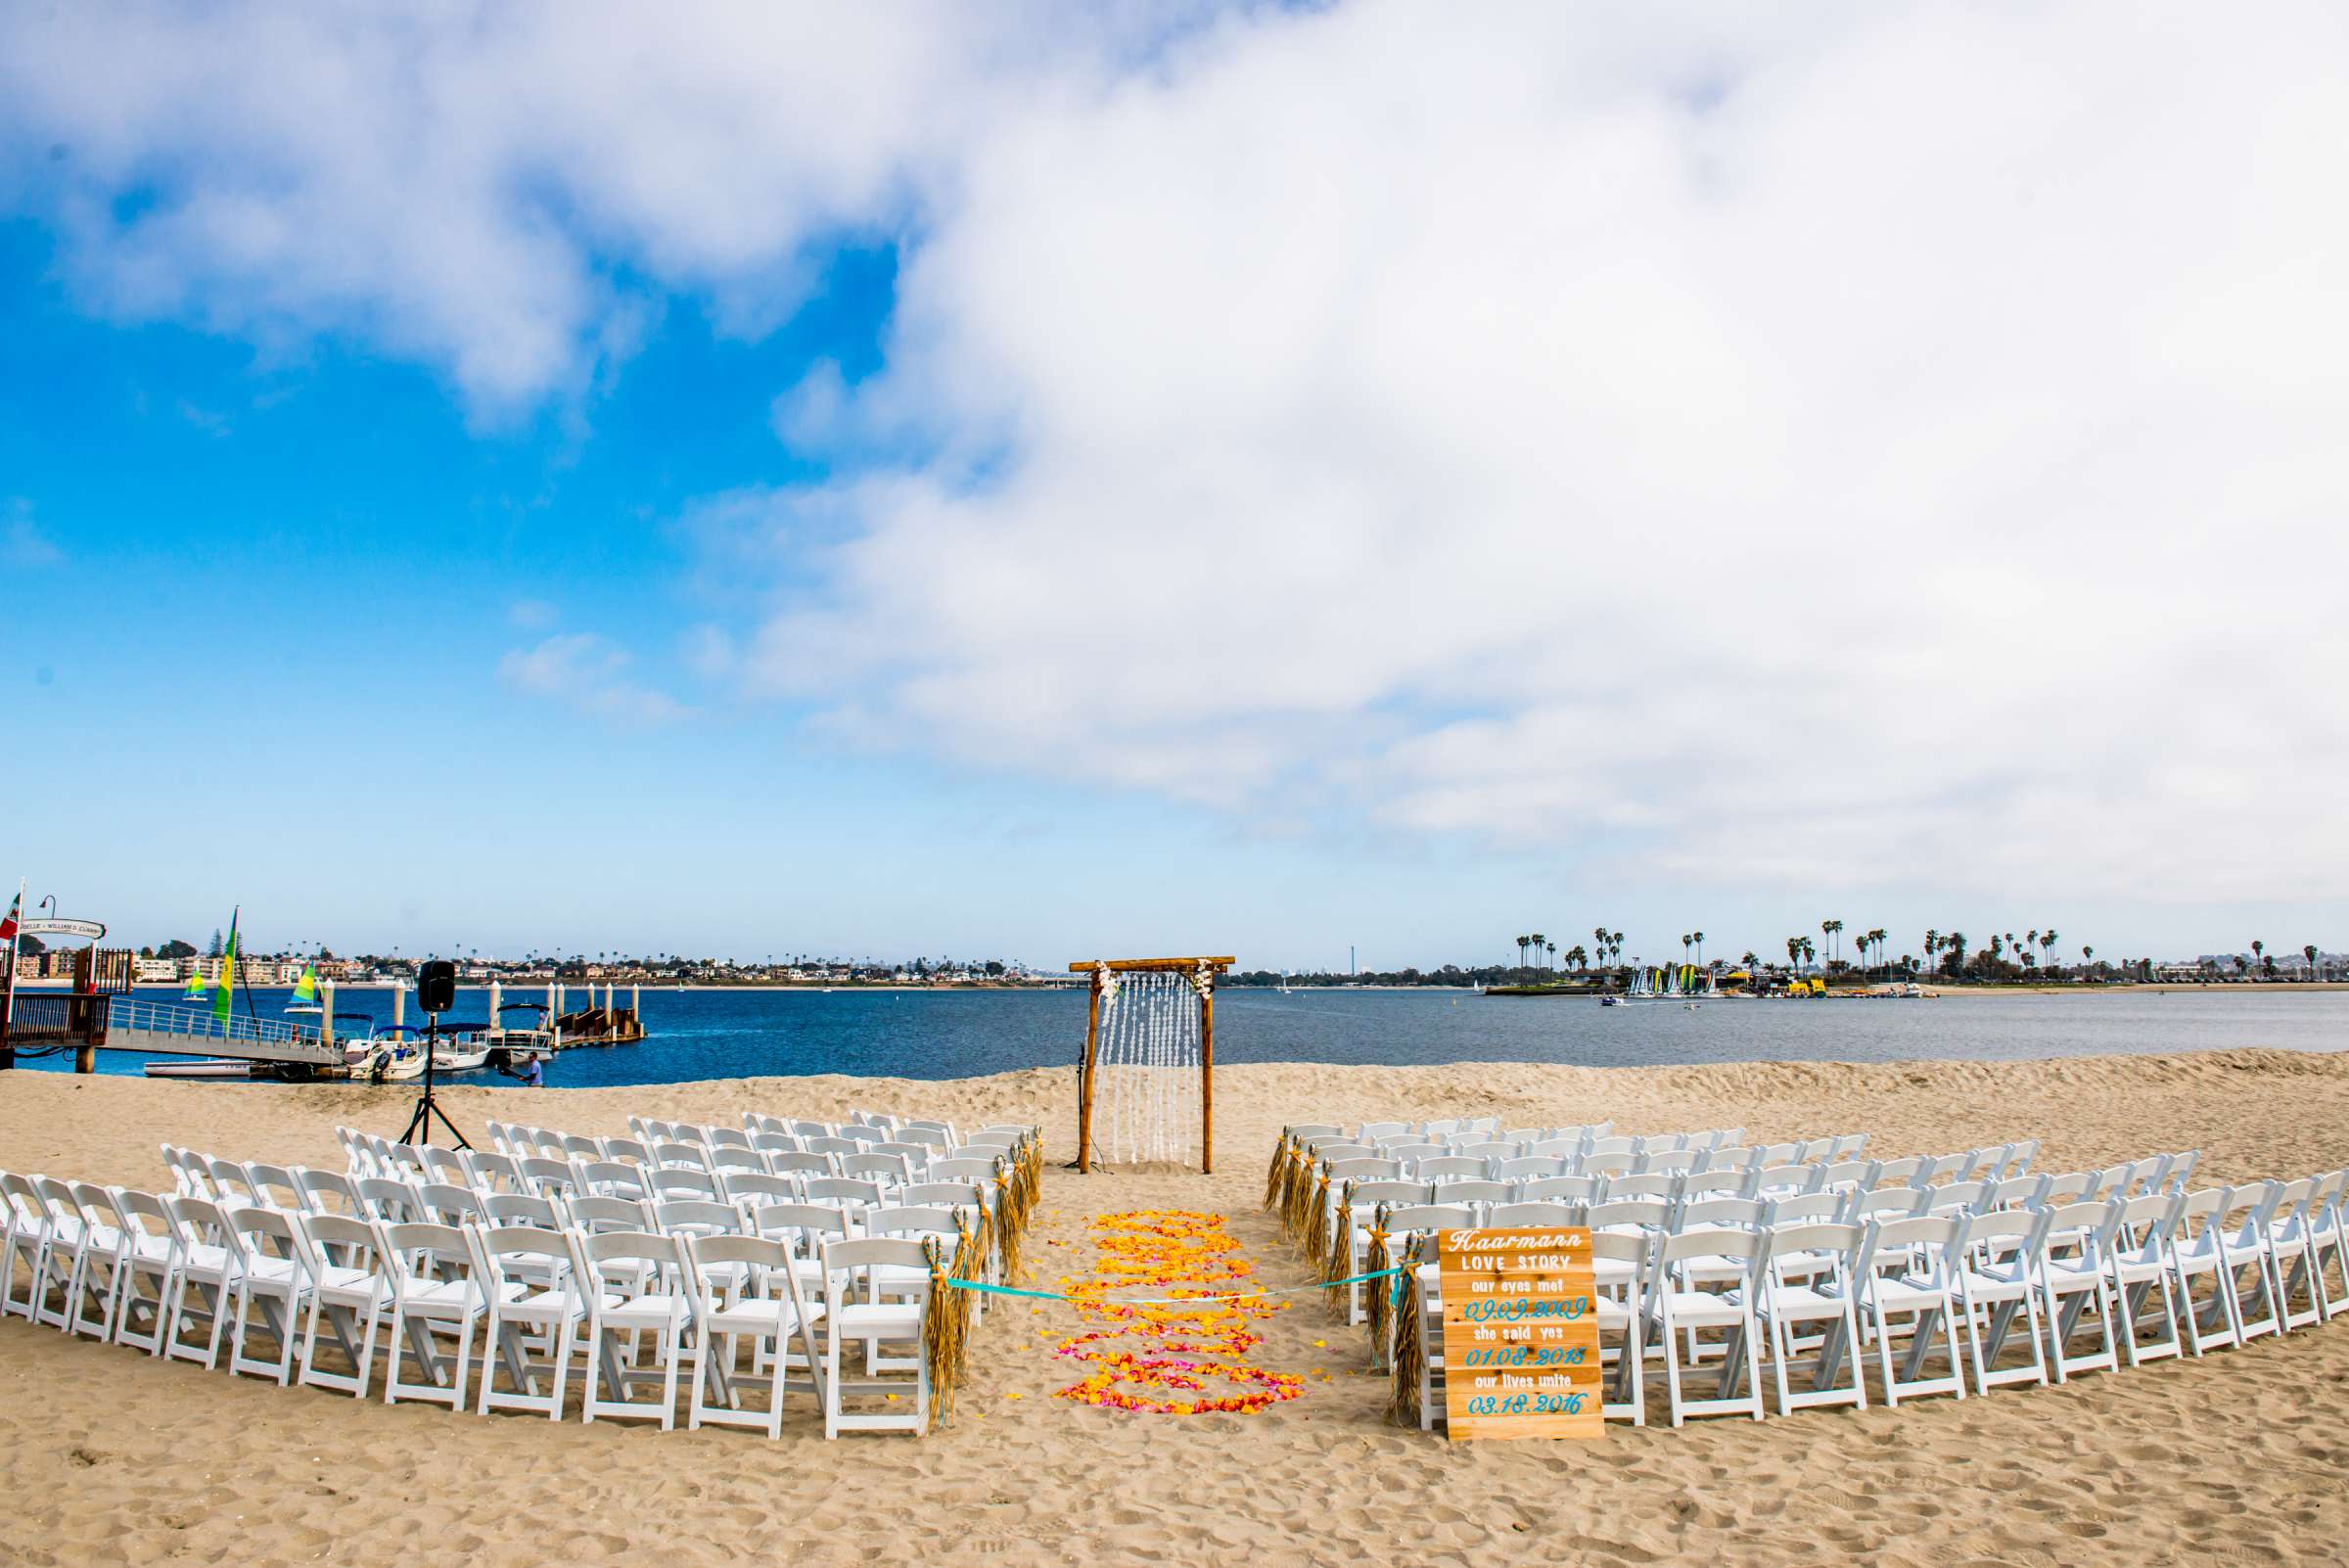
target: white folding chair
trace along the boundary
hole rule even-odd
[[[297,1379],[300,1383],[362,1397],[367,1391],[384,1302],[389,1292],[389,1264],[384,1260],[382,1234],[375,1223],[362,1216],[312,1212],[298,1220],[306,1243],[304,1262],[310,1272]],[[321,1364],[318,1353],[319,1332],[322,1324],[344,1354],[348,1370],[339,1372]]]
[[[2160,1189],[2123,1203],[2106,1251],[2108,1276],[2116,1311],[2115,1333],[2131,1366],[2183,1354],[2170,1248],[2171,1217],[2179,1199]],[[2160,1305],[2159,1335],[2148,1343],[2141,1339],[2156,1290]]]
[[[153,1193],[110,1187],[109,1194],[119,1243],[113,1273],[112,1336],[115,1344],[160,1355],[167,1323],[165,1314],[176,1259],[174,1226],[161,1198]],[[147,1321],[144,1330],[135,1325],[142,1311]]]
[[[228,1210],[225,1239],[239,1256],[231,1304],[230,1372],[269,1376],[283,1388],[292,1381],[298,1333],[315,1269],[305,1256],[306,1242],[292,1217],[279,1210],[249,1207]],[[271,1339],[277,1352],[267,1360],[247,1355],[247,1344],[256,1326]]]
[[[921,1349],[927,1311],[926,1297],[885,1299],[881,1271],[889,1270],[901,1279],[904,1270],[928,1270],[928,1257],[923,1243],[892,1236],[828,1242],[822,1245],[826,1327],[823,1369],[818,1379],[824,1405],[826,1439],[844,1430],[925,1431],[929,1421],[930,1378]],[[879,1347],[886,1342],[909,1345],[912,1380],[879,1379],[870,1373],[852,1383],[845,1382],[841,1368],[842,1347],[851,1341],[864,1345],[867,1366],[884,1360]],[[913,1396],[904,1411],[847,1408],[848,1395],[902,1394],[909,1385]]]
[[[2048,1212],[1979,1212],[1964,1218],[1955,1280],[1977,1394],[1986,1395],[1991,1387],[2025,1381],[2045,1385],[2049,1379],[2040,1314],[2039,1282],[2045,1267]],[[2026,1364],[2001,1368],[1997,1363],[2020,1317],[2030,1358]]]
[[[385,1262],[385,1304],[389,1341],[385,1401],[388,1406],[404,1399],[447,1405],[453,1411],[465,1408],[474,1336],[487,1305],[473,1246],[461,1228],[433,1222],[379,1222],[380,1253]],[[410,1353],[426,1376],[422,1382],[402,1378],[403,1353]],[[453,1354],[443,1354],[438,1343],[443,1335],[451,1341]]]
[[[673,1428],[676,1391],[685,1333],[692,1323],[692,1307],[683,1278],[686,1263],[682,1243],[677,1237],[641,1232],[589,1233],[576,1230],[570,1233],[575,1250],[575,1276],[588,1303],[588,1344],[590,1359],[581,1409],[585,1423],[603,1417],[658,1420],[663,1430]],[[633,1382],[654,1373],[621,1356],[622,1335],[632,1355],[645,1335],[650,1335],[662,1392],[658,1401],[630,1399]]]
[[[707,1423],[763,1428],[771,1439],[779,1437],[785,1393],[796,1386],[814,1392],[823,1404],[823,1364],[813,1334],[826,1309],[804,1298],[795,1250],[787,1240],[746,1235],[696,1235],[686,1238],[687,1268],[684,1276],[692,1301],[695,1328],[688,1408],[689,1430]],[[763,1376],[767,1385],[764,1409],[744,1407],[743,1388]],[[741,1365],[741,1348],[746,1341],[752,1350],[748,1370]],[[790,1375],[795,1365],[805,1374],[796,1384]]]
[[[227,1236],[227,1219],[219,1207],[208,1200],[191,1197],[173,1197],[162,1200],[173,1224],[175,1257],[171,1279],[171,1298],[164,1313],[163,1357],[199,1361],[208,1369],[216,1367],[236,1278],[236,1254]],[[203,1348],[182,1342],[187,1327],[209,1325]],[[188,1301],[191,1290],[199,1298],[196,1305]]]
[[[2075,1205],[2049,1211],[2040,1268],[2048,1341],[2048,1363],[2057,1384],[2076,1372],[2118,1369],[2111,1257],[2125,1204],[2115,1199]],[[2083,1317],[2093,1309],[2101,1346],[2077,1355],[2070,1349]]]
[[[485,1299],[483,1363],[475,1410],[512,1409],[544,1414],[557,1421],[563,1416],[567,1382],[579,1332],[587,1316],[588,1304],[576,1274],[572,1243],[560,1230],[532,1225],[511,1224],[488,1228],[469,1227],[465,1233],[473,1245]],[[499,1387],[500,1368],[506,1373],[507,1387]]]
[[[1740,1413],[1759,1421],[1764,1413],[1759,1367],[1759,1342],[1754,1306],[1768,1246],[1767,1239],[1747,1230],[1709,1231],[1665,1237],[1659,1252],[1652,1295],[1657,1339],[1664,1356],[1671,1422],[1677,1429],[1690,1415]],[[1720,1332],[1724,1340],[1714,1351],[1720,1361],[1715,1396],[1701,1400],[1683,1397],[1681,1335],[1688,1335],[1693,1349],[1706,1331]],[[1688,1275],[1688,1265],[1698,1260],[1711,1268],[1726,1259],[1741,1263],[1745,1270],[1738,1282],[1720,1292],[1703,1290]],[[1742,1377],[1745,1393],[1733,1393]]]
[[[2215,1186],[2184,1194],[2173,1207],[2169,1255],[2178,1289],[2178,1306],[2185,1328],[2188,1346],[2197,1359],[2208,1350],[2235,1346],[2241,1342],[2241,1310],[2223,1247],[2225,1213],[2229,1204],[2229,1188]],[[2208,1298],[2198,1299],[2193,1291],[2196,1278],[2209,1280]]]
[[[1912,1215],[1869,1221],[1853,1283],[1875,1348],[1887,1407],[1896,1407],[1901,1399],[1948,1393],[1963,1400],[1966,1388],[1952,1277],[1959,1253],[1960,1221],[1947,1216]],[[1937,1329],[1941,1333],[1947,1370],[1937,1376],[1924,1374]],[[1891,1351],[1896,1336],[1909,1340],[1897,1371]]]

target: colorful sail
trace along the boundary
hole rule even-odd
[[[216,991],[213,997],[213,1014],[215,1022],[225,1030],[229,1021],[232,1005],[235,969],[238,947],[238,911],[232,911],[232,921],[221,961]]]
[[[307,1005],[316,1003],[318,982],[313,966],[306,965],[295,988],[292,1002],[299,1005]]]
[[[193,999],[203,997],[209,989],[209,983],[200,969],[191,971],[182,997]]]

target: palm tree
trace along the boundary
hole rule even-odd
[[[1816,957],[1817,950],[1810,937],[1806,936],[1801,939],[1801,947],[1804,960],[1807,964]]]
[[[1753,950],[1749,949],[1742,954],[1741,965],[1750,974],[1758,962],[1758,956]]]
[[[1953,931],[1942,939],[1942,946],[1952,955],[1946,966],[1956,973],[1962,974],[1968,939],[1962,931]]]
[[[2041,932],[2039,937],[2044,958],[2051,959],[2051,949],[2058,940],[2058,933],[2051,927]]]
[[[1821,921],[1820,928],[1821,934],[1829,939],[1829,968],[1833,966],[1834,938],[1843,928],[1843,922],[1838,919],[1830,919]]]
[[[1563,954],[1566,962],[1575,966],[1578,972],[1588,973],[1588,954],[1583,945],[1578,943]]]
[[[1693,935],[1696,950],[1697,961],[1701,968],[1703,962],[1703,945],[1706,939],[1704,931],[1698,930]]]
[[[2255,960],[2262,960],[2264,953],[2264,944],[2261,940],[2255,939],[2249,944]]]
[[[1683,934],[1682,940],[1685,964],[1688,960],[1689,951],[1694,939],[1692,934]]]
[[[2093,945],[2083,945],[2081,949],[2084,968],[2088,966],[2093,957]]]
[[[1520,949],[1520,969],[1526,968],[1526,951],[1532,939],[1525,935],[1520,935],[1515,938],[1515,942]]]
[[[1612,956],[1619,960],[1625,940],[1625,934],[1619,931],[1614,931],[1609,934],[1609,941]]]
[[[1555,961],[1558,955],[1558,950],[1554,943],[1548,943],[1546,950],[1551,962],[1550,966],[1554,971]]]
[[[1799,977],[1802,951],[1807,939],[1799,936],[1791,936],[1785,940],[1790,966],[1794,967]]]
[[[1536,932],[1531,936],[1531,944],[1535,957],[1542,956],[1545,944],[1545,938],[1543,934]]]
[[[2304,945],[2302,949],[2307,968],[2305,979],[2312,982],[2317,979],[2317,969],[2316,965],[2317,947],[2313,943]]]

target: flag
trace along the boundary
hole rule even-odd
[[[232,921],[224,950],[213,999],[214,1020],[225,1030],[231,1014],[235,967],[238,948],[238,913],[232,909]]]
[[[18,938],[23,895],[22,890],[12,902],[6,916],[0,919],[0,941],[14,945]]]

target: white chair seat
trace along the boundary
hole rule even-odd
[[[835,1321],[835,1331],[842,1336],[851,1338],[909,1336],[918,1331],[922,1320],[922,1310],[919,1306],[880,1303],[851,1305],[843,1309]]]
[[[744,1300],[733,1306],[712,1312],[702,1324],[707,1332],[774,1335],[792,1332],[801,1324],[800,1314],[788,1299]],[[810,1324],[821,1320],[824,1310],[820,1304],[811,1304],[807,1315]]]
[[[1681,1326],[1733,1325],[1745,1321],[1746,1312],[1736,1293],[1718,1293],[1676,1289],[1662,1294],[1669,1300],[1671,1314],[1675,1321]]]
[[[1938,1308],[1944,1305],[1944,1293],[1937,1287],[1899,1276],[1878,1276],[1869,1288],[1869,1297],[1886,1312],[1908,1312]]]
[[[687,1302],[681,1297],[658,1295],[608,1299],[600,1314],[603,1327],[614,1330],[636,1327],[653,1328],[665,1327],[672,1321],[682,1321],[690,1315]]]

